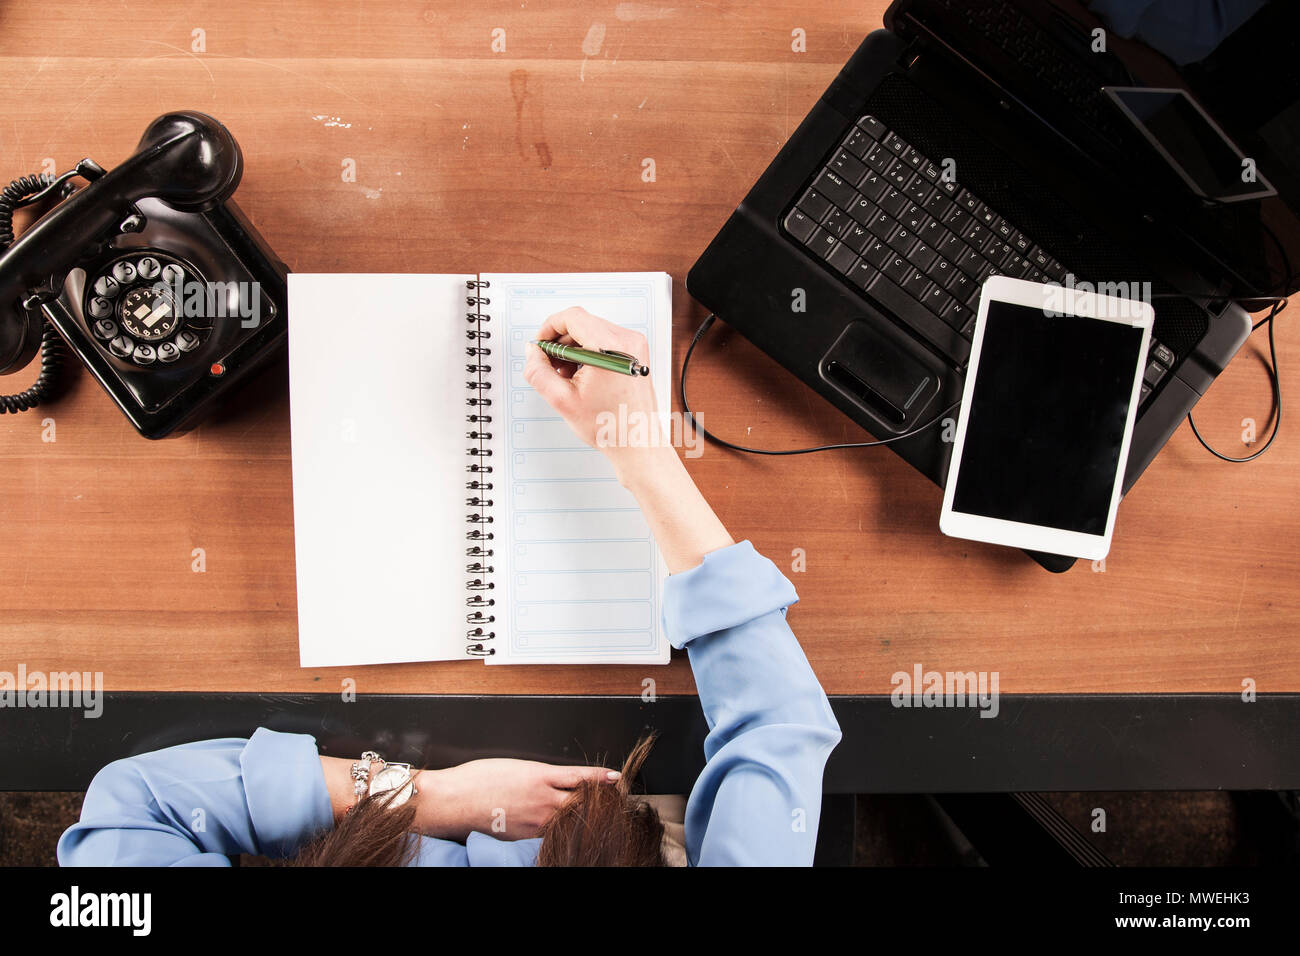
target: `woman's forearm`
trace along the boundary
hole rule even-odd
[[[639,504],[671,574],[676,574],[698,566],[706,553],[734,544],[733,539],[699,491],[672,446],[663,445],[646,449],[634,458],[630,457],[618,468],[620,481],[631,491]]]

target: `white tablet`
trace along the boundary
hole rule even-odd
[[[1108,553],[1130,444],[1154,314],[1149,303],[995,275],[983,285],[939,525],[946,535],[1061,555],[1097,560]]]

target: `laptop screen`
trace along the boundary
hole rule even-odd
[[[1289,294],[1300,282],[1300,161],[1300,3],[1287,0],[897,0],[885,18],[891,26],[905,16],[994,81],[1003,95],[1019,102],[1076,148],[1082,160],[1105,168],[1108,197],[1188,235],[1211,260],[1200,271],[1221,273],[1237,296]],[[1113,89],[1128,89],[1128,106],[1113,93]],[[1144,97],[1133,91],[1142,87],[1164,95]]]

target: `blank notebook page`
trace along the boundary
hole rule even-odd
[[[289,349],[293,482],[300,654],[303,667],[457,659],[465,658],[465,337],[466,275],[289,275]]]

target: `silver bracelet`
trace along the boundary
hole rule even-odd
[[[354,793],[357,804],[369,791],[370,769],[371,764],[377,762],[386,765],[381,755],[373,751],[364,751],[358,761],[354,762],[351,767],[351,775],[354,781]]]

